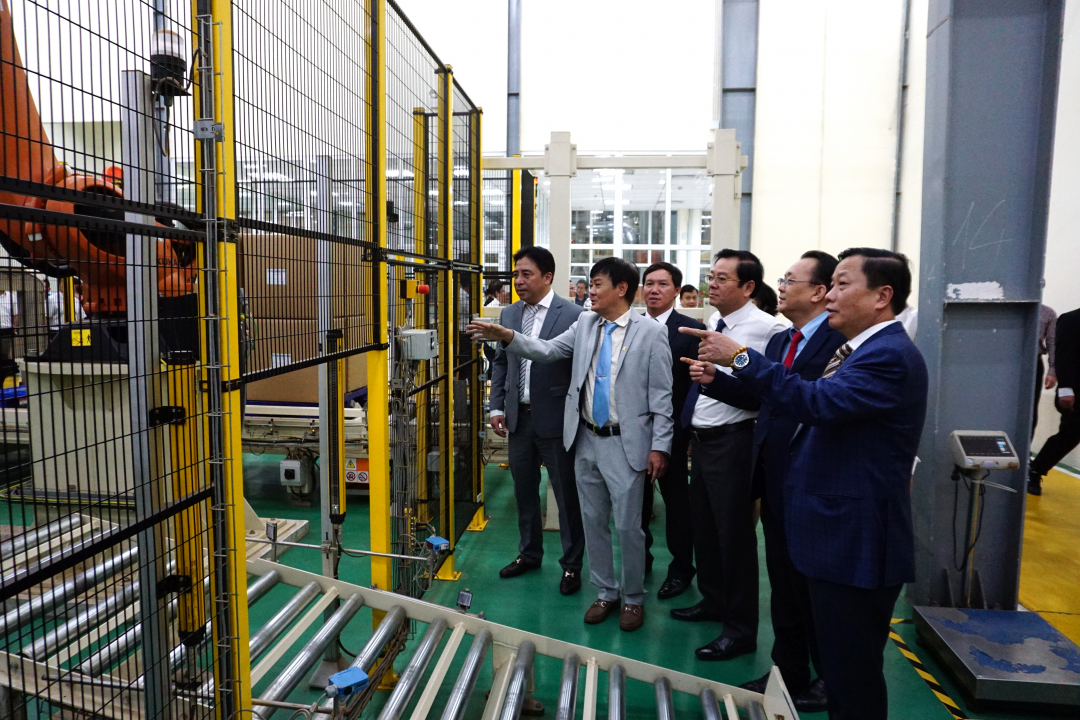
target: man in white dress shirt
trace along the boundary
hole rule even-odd
[[[716,640],[696,650],[697,657],[704,660],[727,660],[756,650],[759,596],[757,551],[752,512],[752,477],[753,431],[757,410],[741,409],[699,394],[700,386],[692,385],[684,407],[684,425],[689,425],[691,469],[690,490],[698,587],[704,599],[695,606],[670,611],[675,620],[723,622],[723,632]],[[708,320],[707,329],[719,331],[743,345],[764,352],[770,338],[786,326],[751,303],[751,297],[764,276],[761,261],[749,251],[725,249],[718,253],[708,279],[709,302],[717,311]]]

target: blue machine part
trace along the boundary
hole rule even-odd
[[[363,689],[368,685],[369,675],[358,667],[350,667],[336,673],[329,678],[331,683],[326,689],[325,694],[331,698],[345,698]]]
[[[432,536],[427,539],[426,544],[427,548],[436,552],[441,552],[449,550],[449,541],[443,537],[437,536]]]

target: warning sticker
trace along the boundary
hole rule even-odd
[[[356,471],[350,471],[346,471],[345,476],[345,483],[357,483],[358,481],[357,475]]]
[[[345,462],[345,467],[346,471],[351,470],[355,471],[357,468],[357,463],[356,458],[352,458],[346,457]]]
[[[88,329],[76,329],[71,331],[71,347],[87,347],[91,346],[91,331]]]
[[[369,475],[368,471],[359,471],[358,474],[358,482],[362,484],[367,484],[369,480]]]

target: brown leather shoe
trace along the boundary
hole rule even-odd
[[[643,605],[637,605],[628,604],[623,605],[620,617],[620,627],[623,631],[632,632],[642,627],[644,620],[644,612]]]
[[[608,601],[597,599],[587,611],[584,618],[585,623],[592,624],[597,624],[602,622],[618,608],[618,601]]]

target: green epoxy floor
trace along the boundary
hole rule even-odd
[[[587,582],[576,596],[560,596],[559,534],[545,533],[546,558],[542,569],[508,581],[498,577],[498,570],[517,555],[516,509],[509,472],[490,465],[486,475],[487,513],[491,519],[484,532],[465,534],[457,551],[457,568],[463,573],[460,582],[437,584],[423,599],[452,608],[460,588],[469,588],[474,594],[472,612],[484,612],[489,620],[734,685],[762,675],[769,669],[772,635],[768,611],[769,593],[761,542],[761,620],[757,653],[724,663],[697,661],[692,650],[718,636],[722,627],[716,623],[690,624],[673,621],[667,613],[670,608],[691,606],[701,598],[694,588],[675,600],[659,601],[655,596],[666,571],[662,500],[658,492],[654,524],[656,570],[647,578],[646,623],[637,633],[620,632],[616,616],[597,626],[584,625],[581,617],[595,596]],[[245,455],[245,493],[259,516],[308,519],[313,529],[306,542],[318,541],[318,497],[313,497],[310,507],[297,506],[278,483],[278,457]],[[891,719],[948,720],[952,717],[891,641],[885,652],[885,669],[890,695]],[[897,625],[899,633],[969,717],[996,720],[1039,717],[1043,715],[970,711],[960,693],[944,671],[917,642],[913,625]],[[553,719],[562,667],[561,660],[537,656],[535,697],[547,707],[546,716]],[[366,499],[351,497],[343,536],[346,547],[368,548],[368,519]],[[656,717],[653,687],[631,680],[627,684],[627,715],[635,720]],[[253,608],[250,615],[251,628],[260,627],[295,591],[279,585]],[[354,652],[363,646],[371,630],[371,612],[363,608],[341,637],[344,645]],[[440,715],[471,641],[466,635],[428,718]],[[345,557],[340,566],[341,579],[366,586],[370,583],[369,560]],[[319,573],[321,557],[315,552],[295,548],[282,556],[282,563]],[[487,660],[465,717],[481,718],[485,691],[492,683],[491,663]],[[702,717],[697,699],[676,692],[675,709],[679,717]],[[256,697],[292,658],[284,657],[255,687]],[[606,673],[600,673],[597,717],[606,717]],[[396,666],[400,672],[426,627],[417,623],[415,635]],[[298,688],[289,699],[307,703],[319,697],[316,692]],[[388,693],[379,693],[363,716],[375,718]],[[893,616],[908,619],[912,612],[902,597]],[[578,719],[583,715],[584,668],[579,678]],[[318,628],[311,628],[296,647],[307,641]],[[806,714],[806,718],[826,718],[825,714]],[[276,720],[286,720],[283,710]]]

